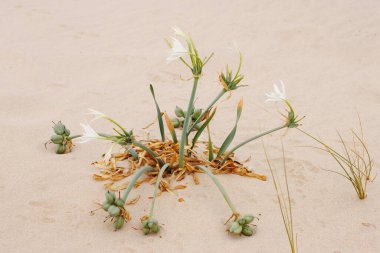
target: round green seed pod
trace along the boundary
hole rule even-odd
[[[237,222],[233,222],[230,226],[229,230],[232,234],[233,232],[234,231],[239,227],[240,227],[239,223]]]
[[[174,128],[178,128],[180,126],[180,122],[178,118],[171,118],[171,122]]]
[[[254,216],[252,215],[246,215],[242,218],[244,219],[246,224],[247,224],[251,223],[254,219]]]
[[[232,233],[237,234],[235,235],[240,235],[242,231],[243,227],[239,225]]]
[[[119,216],[121,211],[120,212],[120,208],[114,205],[110,205],[109,209],[108,207],[108,212],[110,215],[110,216],[114,217]]]
[[[252,236],[253,232],[252,228],[248,226],[244,226],[244,228],[242,230],[242,234],[246,236]]]
[[[56,147],[56,154],[64,154],[66,150],[66,145],[64,144],[58,144]]]
[[[70,130],[66,128],[65,127],[65,132],[63,133],[67,136],[70,136]]]
[[[116,222],[114,224],[116,230],[121,229],[123,226],[125,222],[124,218],[121,216],[119,216],[116,220]]]
[[[110,204],[106,201],[104,201],[104,203],[102,205],[103,210],[108,211],[108,210],[111,205],[112,204]]]
[[[245,225],[246,224],[246,220],[243,218],[238,220],[239,225]]]
[[[149,230],[154,233],[158,233],[160,231],[160,227],[158,223],[154,223],[154,226]]]
[[[59,122],[53,126],[53,128],[54,132],[58,135],[63,135],[65,132],[65,125],[64,125],[60,122]]]
[[[64,140],[64,137],[61,135],[53,135],[50,140],[55,144],[62,144]]]
[[[202,113],[202,109],[195,109],[192,115],[192,119],[194,120],[198,119],[198,118]]]
[[[177,106],[176,105],[175,111],[175,115],[178,117],[185,117],[185,113],[184,113],[183,109]]]
[[[115,201],[116,206],[121,207],[123,207],[125,205],[125,201],[123,199],[119,198]]]
[[[115,193],[108,191],[105,193],[106,200],[109,204],[113,204],[116,198],[116,197]]]
[[[143,231],[144,235],[145,235],[149,234],[150,230],[149,228],[144,227],[142,231]]]

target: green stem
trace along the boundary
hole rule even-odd
[[[190,113],[193,106],[194,101],[198,83],[199,77],[194,77],[194,81],[190,99],[189,102],[186,116],[184,121],[183,128],[180,145],[179,154],[179,168],[183,168],[184,166],[184,156],[185,146],[187,143],[187,130],[189,125],[189,121],[191,117]]]
[[[158,154],[143,144],[139,142],[134,140],[133,142],[132,140],[132,144],[144,150],[154,157],[159,163],[160,166],[163,166],[164,164],[162,160],[160,159]]]
[[[219,190],[222,194],[225,200],[234,214],[238,214],[237,210],[236,209],[224,188],[219,181],[211,171],[207,168],[199,165],[200,166],[196,166],[196,168],[200,169],[206,173],[213,181],[218,188]]]
[[[70,136],[69,138],[70,140],[81,137],[83,135],[73,135],[75,136]]]
[[[141,170],[136,171],[136,172],[131,180],[128,185],[127,189],[126,189],[124,194],[122,198],[126,203],[126,201],[127,199],[129,194],[137,180],[139,179],[141,175],[147,171],[149,171],[153,169],[151,166],[145,166],[140,169]]]
[[[163,174],[168,167],[169,169],[169,165],[167,162],[160,170],[158,176],[154,191],[153,198],[150,209],[149,218],[149,219],[153,218],[154,207],[157,194],[158,190]]]
[[[224,163],[233,152],[242,146],[250,142],[266,135],[271,133],[282,129],[287,127],[287,125],[282,125],[282,126],[274,128],[268,131],[261,133],[260,134],[253,137],[239,144],[230,150],[225,156],[223,160],[222,160],[220,165],[223,165]]]
[[[192,125],[188,131],[187,132],[187,136],[189,136],[189,135],[194,128],[201,120],[204,116],[217,101],[226,93],[226,90],[224,88],[214,99],[202,113],[196,120]]]

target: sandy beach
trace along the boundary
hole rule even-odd
[[[217,175],[242,213],[260,215],[255,235],[251,237],[234,237],[227,233],[223,224],[231,213],[217,189],[205,175],[200,175],[200,185],[195,185],[189,177],[183,183],[188,187],[173,194],[165,193],[158,197],[155,214],[164,225],[159,235],[145,236],[134,228],[141,228],[140,217],[148,212],[153,186],[145,184],[132,193],[131,197],[142,196],[137,203],[128,207],[133,217],[122,230],[114,232],[111,223],[103,223],[104,212],[90,213],[104,197],[103,183],[92,180],[92,174],[98,170],[90,163],[100,159],[111,143],[97,141],[76,145],[71,153],[56,156],[53,145],[43,146],[52,134],[52,122],[62,120],[73,133],[81,133],[80,123],[90,121],[88,107],[105,113],[136,133],[156,117],[155,106],[149,91],[149,83],[153,84],[162,110],[172,114],[176,105],[186,107],[192,84],[188,70],[179,62],[166,63],[168,49],[164,39],[172,35],[171,27],[175,25],[190,32],[202,55],[216,53],[205,68],[197,93],[197,105],[202,107],[222,89],[217,76],[227,63],[235,69],[239,59],[232,47],[235,40],[243,54],[244,87],[233,92],[230,100],[222,99],[218,105],[218,112],[211,126],[213,141],[219,146],[233,126],[237,102],[243,97],[244,108],[234,143],[238,143],[259,132],[279,125],[283,119],[279,113],[283,108],[277,104],[265,102],[265,95],[279,79],[284,81],[289,99],[300,116],[306,116],[301,128],[334,145],[338,144],[337,130],[350,139],[350,128],[359,129],[358,112],[362,120],[368,147],[375,161],[373,175],[378,174],[380,155],[380,39],[380,1],[203,1],[91,1],[3,0],[0,4],[0,120],[1,138],[0,145],[2,166],[0,170],[0,252],[264,252],[290,252],[275,192],[266,161],[261,141],[252,142],[237,152],[240,161],[252,157],[247,164],[256,172],[269,176],[267,181],[232,175]],[[297,235],[299,252],[316,253],[380,253],[380,178],[368,184],[366,200],[359,200],[349,182],[327,170],[339,171],[337,164],[326,154],[304,146],[317,144],[295,129],[288,129],[263,138],[272,162],[282,179],[282,160],[281,139],[284,143],[293,208],[294,228]],[[99,120],[90,124],[100,132],[111,132],[111,124]],[[160,136],[156,125],[147,130],[152,138]]]

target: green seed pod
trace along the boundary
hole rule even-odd
[[[242,218],[238,220],[239,225],[245,225],[246,224],[246,220],[243,218]]]
[[[144,220],[142,223],[143,227],[146,228],[150,228],[148,226],[149,220]]]
[[[198,119],[198,118],[202,113],[202,109],[195,109],[193,114],[192,115],[192,119],[194,120]]]
[[[254,219],[254,216],[252,215],[246,215],[241,219],[244,219],[246,224],[247,224],[251,223]]]
[[[53,135],[50,140],[55,144],[62,144],[64,140],[64,137],[61,135]]]
[[[175,112],[176,116],[179,117],[183,117],[184,118],[185,117],[185,113],[184,113],[183,109],[177,106],[176,105]]]
[[[116,222],[114,224],[116,230],[121,229],[123,226],[125,222],[124,218],[121,216],[119,216],[116,220]]]
[[[110,216],[114,217],[119,216],[121,211],[120,212],[120,208],[114,205],[111,205],[108,209],[108,214],[109,212]]]
[[[160,231],[160,227],[158,223],[154,223],[154,225],[151,229],[150,231],[154,233],[158,233]]]
[[[178,118],[171,118],[171,122],[174,128],[178,128],[180,126],[180,122]]]
[[[144,227],[143,230],[144,235],[145,235],[149,234],[150,230],[149,228]]]
[[[243,227],[239,225],[233,232],[234,234],[239,235],[241,234]]]
[[[108,191],[105,193],[106,200],[109,204],[113,204],[116,198],[116,197],[115,193]]]
[[[232,234],[233,232],[234,231],[239,227],[240,227],[239,223],[237,222],[233,222],[230,226],[229,230]]]
[[[248,226],[244,226],[244,228],[242,230],[242,234],[246,236],[252,236],[253,232],[252,228]]]
[[[108,210],[111,205],[112,204],[110,204],[106,201],[104,201],[102,205],[103,210],[108,211]]]
[[[64,144],[58,144],[56,147],[56,154],[64,154],[66,150],[66,145]]]
[[[53,128],[54,132],[58,135],[63,135],[65,132],[65,125],[64,125],[60,122],[59,122],[53,126]]]
[[[66,128],[65,127],[65,132],[63,133],[67,136],[70,136],[70,130]]]
[[[119,198],[115,201],[116,206],[121,207],[123,207],[125,205],[125,201],[123,199]]]

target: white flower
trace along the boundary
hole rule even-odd
[[[174,29],[175,34],[183,37],[186,37],[185,33],[177,26],[172,27],[173,31]]]
[[[285,91],[285,87],[283,82],[280,79],[281,89],[275,84],[273,86],[274,90],[272,92],[266,93],[267,98],[266,101],[272,101],[276,102],[280,101],[286,101],[287,99]]]
[[[112,152],[114,147],[119,143],[116,142],[112,145],[111,146],[106,154],[104,155],[104,159],[102,159],[106,162],[104,163],[108,163],[112,156]]]
[[[171,47],[170,55],[165,59],[169,62],[170,62],[179,58],[185,56],[189,54],[188,50],[182,45],[180,41],[173,37],[172,36],[172,41],[170,44],[170,49]]]
[[[92,121],[102,118],[106,118],[107,116],[103,113],[90,108],[88,110],[91,112],[88,114],[91,114],[95,117],[90,121]]]
[[[84,131],[84,132],[81,137],[78,138],[77,143],[84,143],[94,139],[102,139],[105,137],[101,137],[89,124],[84,124],[82,123],[80,124]]]

